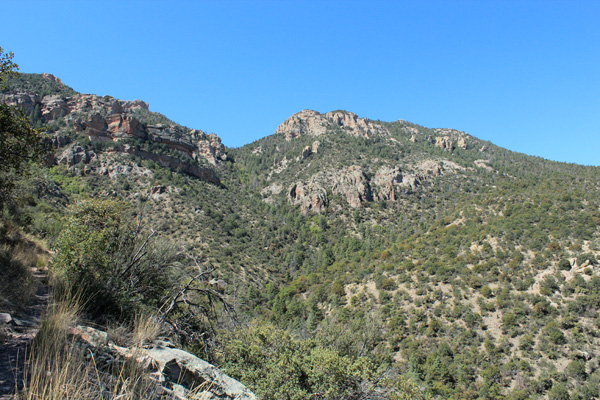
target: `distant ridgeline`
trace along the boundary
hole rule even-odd
[[[243,319],[289,331],[302,345],[290,339],[288,350],[316,343],[353,362],[364,359],[376,367],[372,374],[404,376],[433,395],[457,399],[596,398],[600,390],[600,271],[597,258],[600,253],[600,169],[555,162],[510,151],[453,129],[431,129],[401,120],[391,123],[366,119],[346,111],[320,112],[305,110],[291,116],[271,135],[237,149],[227,149],[216,135],[185,128],[148,109],[148,103],[77,93],[51,75],[21,74],[0,95],[0,101],[22,106],[37,126],[46,128],[56,150],[46,173],[64,196],[75,200],[86,197],[112,197],[145,205],[145,218],[162,235],[175,239],[180,248],[216,270],[219,290],[229,296]],[[275,398],[257,377],[240,363],[250,361],[238,355],[222,362],[234,376],[264,398]],[[255,372],[277,369],[253,359]],[[258,338],[265,331],[254,326],[245,338]],[[277,395],[287,397],[284,384]]]

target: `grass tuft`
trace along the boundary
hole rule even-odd
[[[79,321],[79,316],[82,309],[80,298],[64,296],[51,304],[29,352],[25,373],[25,386],[19,398],[23,400],[46,399],[50,400],[77,399],[89,400],[112,399],[132,400],[137,399],[157,399],[164,398],[158,384],[150,380],[143,368],[136,360],[135,353],[130,359],[112,358],[111,362],[107,362],[105,354],[101,350],[92,348],[77,341],[70,333]],[[142,344],[154,337],[159,331],[154,318],[140,315],[136,320],[136,327],[129,337]]]

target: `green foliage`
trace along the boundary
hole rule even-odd
[[[568,259],[563,259],[559,262],[558,266],[560,270],[564,270],[568,271],[571,270],[571,264]]]
[[[406,400],[431,399],[428,395],[408,378],[400,376],[394,379],[377,377],[378,369],[370,360],[364,357],[353,359],[347,356],[343,356],[334,350],[323,347],[314,340],[305,340],[293,337],[287,332],[270,325],[253,325],[247,328],[240,328],[233,332],[225,332],[222,337],[223,350],[218,360],[224,371],[247,385],[261,398],[267,400],[316,398],[321,399],[346,399],[352,397],[368,398],[378,391],[387,392],[390,399]],[[379,388],[375,384],[380,381]]]
[[[4,103],[0,103],[0,207],[8,199],[14,187],[15,180],[26,172],[26,167],[29,162],[39,160],[47,153],[47,148],[42,141],[43,137],[41,132],[32,128],[29,121],[22,110],[14,106],[10,106]],[[2,84],[6,76],[14,75],[18,66],[12,62],[12,53],[5,54],[0,46],[0,84]]]
[[[254,326],[247,329],[225,334],[222,341],[224,347],[221,363],[224,370],[246,384],[259,396],[265,399],[304,399],[315,393],[319,393],[328,398],[338,398],[351,393],[359,387],[361,369],[357,363],[358,369],[355,374],[352,369],[353,365],[347,357],[340,357],[336,352],[317,346],[313,343],[292,338],[288,333],[271,326]]]
[[[562,331],[560,330],[558,324],[554,321],[550,321],[542,331],[547,335],[551,342],[557,345],[562,345],[566,343],[566,338]]]
[[[569,400],[570,398],[568,390],[565,387],[562,383],[557,383],[559,384],[553,385],[553,386],[548,393],[548,399],[551,400]]]
[[[5,312],[21,311],[29,304],[35,292],[35,283],[31,270],[37,266],[38,261],[41,251],[38,245],[25,237],[19,228],[8,222],[4,221],[0,221],[0,265],[2,268],[2,277],[0,280],[0,311]]]
[[[567,367],[565,371],[567,375],[575,379],[579,380],[583,380],[585,379],[587,375],[585,365],[585,363],[579,360],[575,360],[573,361],[567,365]]]
[[[97,316],[104,314],[122,317],[130,317],[142,307],[151,307],[157,309],[161,306],[165,296],[173,284],[170,280],[170,263],[174,261],[175,255],[167,244],[153,241],[153,233],[142,230],[140,224],[128,216],[124,205],[113,201],[89,200],[75,207],[55,245],[57,253],[51,264],[52,269],[64,279],[73,290],[82,292],[87,301],[85,305],[89,312]]]

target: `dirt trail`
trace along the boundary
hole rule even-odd
[[[11,323],[13,327],[11,333],[5,343],[0,344],[0,400],[6,400],[14,398],[16,388],[23,389],[23,367],[28,347],[35,336],[38,330],[42,315],[47,306],[49,298],[49,291],[47,275],[45,271],[40,271],[36,269],[34,272],[34,276],[38,281],[37,291],[32,304],[26,308],[24,312],[13,318],[17,319]]]

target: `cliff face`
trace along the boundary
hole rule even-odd
[[[378,124],[372,122],[364,118],[359,118],[356,114],[345,111],[335,111],[322,114],[316,111],[310,110],[304,110],[293,115],[281,124],[277,129],[276,134],[282,134],[285,138],[288,141],[301,136],[320,136],[325,134],[328,130],[337,129],[354,136],[368,138],[379,135],[389,135],[389,131],[384,127]]]
[[[52,141],[57,150],[56,162],[64,163],[71,167],[81,162],[86,164],[96,159],[92,151],[84,149],[80,146],[64,148],[77,137],[86,136],[91,143],[117,142],[130,139],[150,150],[160,144],[160,151],[147,150],[141,149],[137,146],[118,145],[112,146],[114,151],[133,155],[156,162],[162,166],[182,171],[197,178],[218,184],[219,180],[215,172],[211,167],[228,160],[224,145],[218,136],[197,130],[191,130],[172,123],[153,123],[154,113],[150,112],[148,104],[140,100],[128,101],[119,100],[108,96],[100,96],[89,94],[44,94],[34,88],[14,88],[7,92],[0,94],[0,102],[19,106],[46,125],[57,128],[52,133]],[[42,78],[51,82],[61,84],[60,80],[48,74],[43,74]]]
[[[321,172],[310,177],[307,182],[298,181],[289,186],[287,194],[289,202],[294,205],[299,205],[302,213],[316,212],[320,213],[326,210],[329,203],[329,197],[339,195],[344,202],[351,208],[359,208],[372,201],[397,201],[403,193],[408,193],[417,189],[421,182],[430,175],[426,173],[419,175],[404,172],[398,167],[390,167],[384,166],[378,169],[372,178],[368,176],[361,166],[353,165],[346,168]]]

